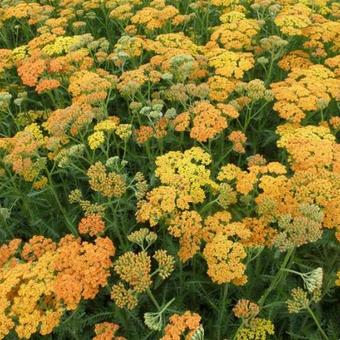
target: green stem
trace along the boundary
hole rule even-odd
[[[224,319],[225,312],[226,306],[226,301],[228,293],[228,283],[225,283],[221,295],[221,299],[218,314],[218,324],[217,335],[217,339],[221,339],[222,331],[222,323]]]
[[[294,252],[295,248],[293,248],[288,250],[283,261],[279,270],[276,274],[272,281],[270,286],[267,289],[258,302],[258,303],[262,308],[262,306],[269,295],[277,286],[281,280],[283,275],[283,273],[282,273],[288,264]]]
[[[146,291],[148,295],[156,307],[158,311],[161,311],[161,308],[154,296],[149,288]]]
[[[51,191],[59,208],[59,209],[64,217],[69,230],[70,230],[73,235],[78,235],[78,234],[77,230],[73,224],[70,220],[68,216],[63,208],[56,192],[54,188],[54,183],[53,183],[51,175],[47,168],[46,169],[46,173],[48,178],[49,184],[49,188]]]
[[[293,270],[287,269],[283,268],[285,269],[282,269],[282,271],[289,272],[303,277],[303,274],[299,272]]]
[[[167,310],[170,305],[175,301],[175,298],[172,299],[164,306],[160,312],[161,313],[162,313],[166,310]]]
[[[239,332],[243,327],[244,326],[244,322],[243,318],[240,326],[239,326],[233,337],[233,340],[236,339]]]
[[[306,309],[309,313],[311,317],[312,317],[314,321],[317,326],[318,329],[322,335],[324,339],[328,340],[329,339],[328,337],[322,328],[317,318],[309,306],[307,306]]]

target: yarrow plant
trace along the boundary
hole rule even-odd
[[[2,0],[0,13],[0,339],[132,339],[194,340],[309,339],[339,339],[340,230],[340,6],[337,0],[72,0],[49,1],[27,0]]]

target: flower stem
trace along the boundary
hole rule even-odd
[[[221,296],[220,304],[218,314],[218,324],[217,335],[217,339],[221,339],[222,323],[224,318],[226,303],[227,296],[228,294],[228,283],[225,283],[222,291]]]
[[[307,306],[306,309],[309,313],[310,315],[313,319],[318,329],[322,335],[324,339],[328,340],[329,339],[328,337],[322,328],[317,318],[309,306]]]
[[[161,309],[161,308],[154,296],[149,288],[146,291],[148,295],[156,307],[159,312]]]
[[[290,260],[293,255],[295,249],[293,248],[288,250],[283,261],[279,270],[276,274],[271,283],[271,284],[263,294],[258,302],[259,306],[261,307],[264,303],[268,296],[277,286],[281,280],[282,278],[283,273],[282,273],[286,268]]]
[[[46,167],[46,172],[48,179],[49,183],[49,187],[51,192],[54,197],[58,207],[64,217],[68,228],[71,232],[74,235],[78,235],[78,234],[77,230],[73,224],[70,220],[68,216],[63,208],[56,192],[54,188],[54,184],[52,180],[52,177],[50,173]]]

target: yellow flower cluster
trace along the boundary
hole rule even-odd
[[[220,18],[222,24],[216,27],[210,37],[210,42],[207,44],[210,46],[216,45],[229,50],[250,50],[252,46],[252,41],[253,39],[260,29],[260,21],[253,19],[247,19],[244,13],[236,11],[231,11],[223,14]]]
[[[340,286],[340,271],[338,271],[337,274],[337,280],[335,282],[336,285],[339,286]]]
[[[114,270],[121,280],[112,286],[111,297],[117,305],[118,307],[123,308],[132,309],[136,307],[138,303],[138,296],[142,293],[148,291],[152,284],[153,283],[152,276],[157,273],[162,280],[168,278],[174,269],[174,258],[164,250],[158,250],[154,253],[153,257],[149,256],[147,252],[143,250],[139,253],[135,253],[131,251],[126,252],[117,259],[114,264]],[[152,234],[148,234],[145,229],[140,231],[133,233],[130,238],[132,242],[136,241],[141,246],[143,246],[143,240],[148,239],[152,242],[150,238]],[[154,272],[151,272],[152,262],[151,264],[152,257],[156,260],[158,267]],[[127,284],[129,288],[125,288]]]
[[[254,65],[254,58],[252,54],[244,52],[235,52],[229,51],[225,49],[219,48],[214,48],[208,49],[207,47],[205,54],[208,59],[209,66],[214,68],[216,75],[223,76],[229,78],[241,79],[246,71],[250,70]]]
[[[276,17],[274,21],[276,25],[280,28],[281,32],[290,36],[301,35],[303,31],[303,29],[307,27],[312,24],[310,17],[312,11],[308,7],[301,3],[297,3],[297,4],[285,6],[281,10]]]
[[[153,189],[147,193],[145,200],[140,200],[138,203],[138,208],[136,216],[138,222],[142,222],[149,221],[150,226],[154,226],[158,224],[160,219],[164,217],[168,214],[170,214],[174,212],[176,208],[176,200],[177,194],[176,189],[170,186],[160,186]]]
[[[88,142],[90,149],[94,150],[101,146],[104,142],[105,140],[105,136],[103,131],[96,131],[88,137]]]
[[[155,174],[160,180],[161,184],[172,186],[181,192],[184,190],[190,195],[193,203],[198,203],[203,201],[205,197],[203,187],[208,186],[214,189],[218,188],[216,184],[210,177],[210,171],[205,167],[211,163],[211,156],[200,147],[193,147],[183,152],[171,151],[164,155],[160,156],[156,159],[156,167]],[[182,203],[179,207],[181,208]]]
[[[123,176],[113,171],[108,173],[104,164],[100,162],[96,162],[95,164],[91,165],[87,172],[87,176],[89,177],[89,183],[92,190],[99,192],[104,196],[109,198],[113,197],[118,198],[122,196],[126,191],[126,185],[125,180]]]
[[[204,187],[210,187],[215,190],[219,187],[210,177],[210,170],[205,167],[212,162],[210,156],[202,149],[197,146],[183,152],[172,151],[156,159],[156,169],[155,173],[163,185],[156,188],[147,193],[146,199],[138,202],[138,209],[136,215],[139,222],[149,221],[150,225],[153,226],[157,224],[161,218],[173,213],[178,209],[183,210],[189,209],[191,203],[195,204],[203,202],[205,196]]]
[[[126,252],[121,256],[117,259],[114,265],[114,269],[121,279],[128,283],[135,291],[140,293],[145,291],[152,283],[151,278],[151,259],[146,252],[141,252],[137,254],[130,252]]]
[[[256,318],[251,321],[247,327],[243,327],[237,334],[236,336],[236,340],[267,339],[267,335],[274,335],[274,327],[273,323],[269,320],[260,318]]]
[[[60,55],[69,52],[73,46],[74,46],[80,42],[80,40],[78,36],[71,36],[69,37],[63,36],[59,37],[56,37],[55,41],[52,43],[45,45],[41,50],[43,54],[47,54],[49,56]]]
[[[45,144],[43,136],[39,126],[35,122],[29,125],[22,131],[17,132],[15,136],[2,138],[0,140],[0,149],[4,149],[8,154],[4,157],[4,162],[12,166],[13,171],[23,177],[25,181],[33,182],[34,179],[38,177],[40,173],[45,166],[45,158],[39,156],[39,151]]]

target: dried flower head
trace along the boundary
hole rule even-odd
[[[250,319],[254,318],[259,314],[260,310],[259,306],[257,304],[250,301],[246,299],[239,299],[237,303],[233,308],[233,312],[236,317],[239,318]]]

